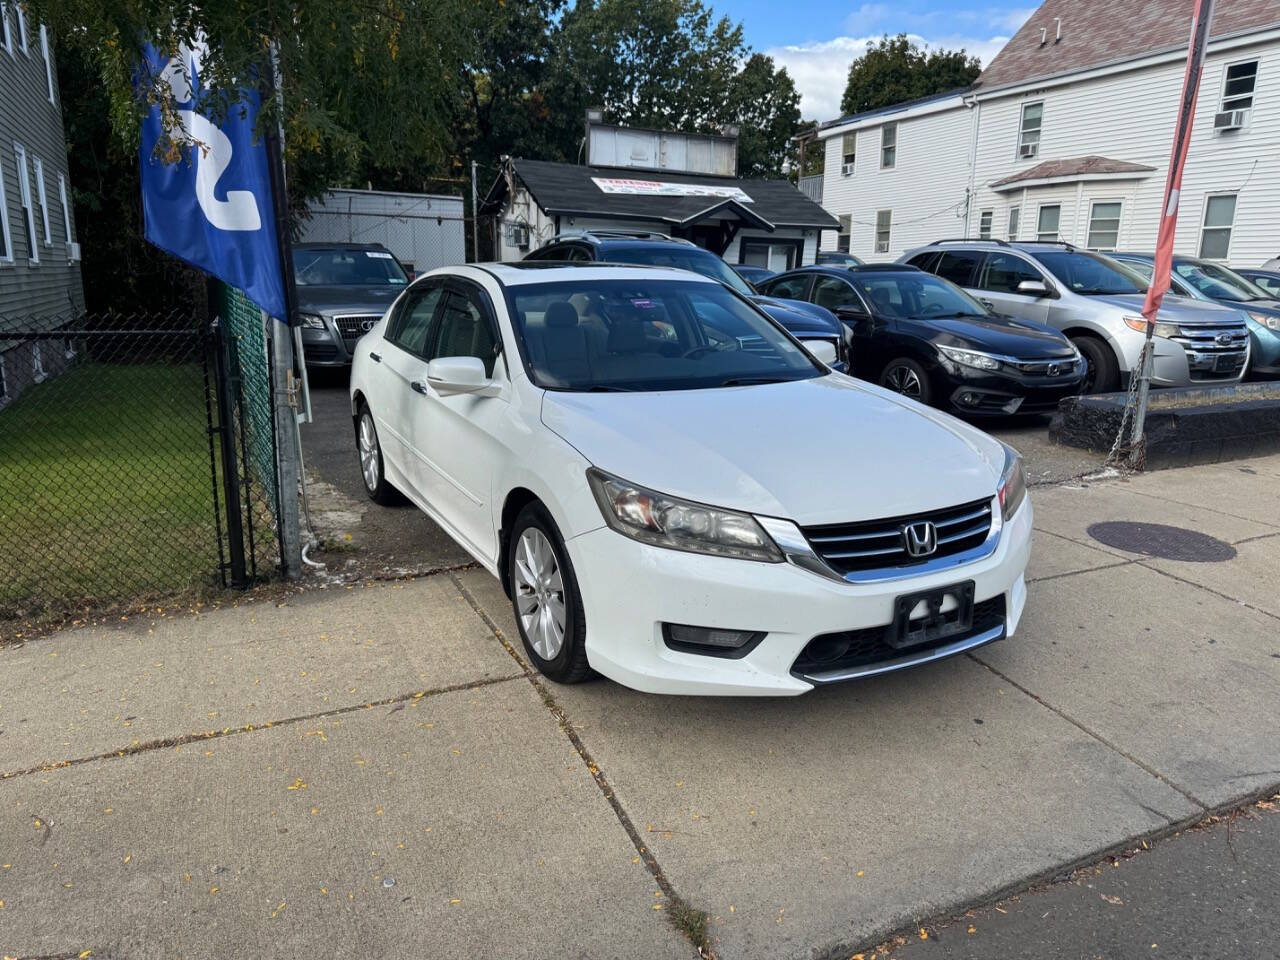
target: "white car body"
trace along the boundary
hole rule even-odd
[[[576,573],[585,614],[587,659],[593,670],[637,690],[677,694],[794,695],[821,682],[870,675],[944,657],[1014,633],[1023,609],[1033,518],[1029,497],[1003,521],[997,489],[1010,461],[1008,448],[975,428],[893,393],[836,372],[790,382],[700,389],[603,393],[543,389],[531,379],[504,294],[522,284],[618,277],[620,267],[579,266],[532,270],[497,264],[441,268],[415,282],[448,276],[482,289],[492,304],[502,342],[492,379],[476,392],[443,396],[427,384],[428,363],[383,338],[394,307],[356,346],[350,385],[353,417],[366,403],[377,426],[386,478],[451,535],[487,570],[502,578],[503,538],[518,504],[535,496],[552,516]],[[966,563],[936,561],[845,579],[817,559],[798,527],[909,517],[973,502],[991,504],[991,528],[979,557]],[[792,672],[797,659],[814,636],[886,626],[895,620],[895,598],[972,580],[974,602],[1002,601],[1004,619],[997,636],[969,637],[828,677]],[[783,563],[689,552],[638,542],[607,524],[587,477],[589,467],[669,495],[753,515],[787,556]],[[740,657],[678,651],[664,642],[663,623],[763,632],[766,636]],[[644,277],[714,285],[713,281],[680,271],[644,267]]]

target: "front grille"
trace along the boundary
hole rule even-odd
[[[1004,626],[1006,611],[1004,594],[974,604],[972,628],[962,636],[949,636],[907,648],[895,648],[888,643],[887,636],[893,625],[887,625],[820,635],[811,639],[792,666],[792,673],[798,676],[811,676],[868,666],[922,654],[941,646],[952,644]]]
[[[1170,338],[1182,345],[1186,350],[1204,353],[1231,353],[1237,351],[1243,351],[1248,347],[1249,335],[1245,325],[1234,326],[1202,327],[1180,326],[1181,334]]]
[[[850,572],[910,566],[957,554],[982,544],[987,538],[992,522],[991,499],[984,499],[941,510],[912,515],[853,523],[806,527],[803,531],[814,551],[831,567],[842,575]],[[932,522],[937,529],[937,550],[927,557],[915,558],[907,553],[903,531],[906,526],[923,521]]]
[[[338,348],[332,344],[316,344],[304,342],[304,360],[312,362],[328,362],[338,359]]]
[[[1054,378],[1072,375],[1078,372],[1078,361],[1073,355],[1057,359],[1029,361],[1017,361],[1011,364],[1021,374],[1028,377],[1043,377]],[[1055,372],[1050,372],[1051,366]]]
[[[355,315],[336,315],[333,319],[345,343],[350,348],[367,330],[364,325],[369,323],[369,329],[381,319],[381,314],[359,314]]]

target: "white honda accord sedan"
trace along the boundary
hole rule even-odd
[[[829,369],[747,300],[713,280],[682,271],[647,267],[526,263],[449,267],[413,282],[356,349],[351,380],[351,406],[365,486],[375,502],[406,496],[462,544],[507,590],[528,659],[557,682],[579,682],[593,670],[638,690],[677,694],[782,695],[938,660],[1014,634],[1023,609],[1032,520],[1020,459],[1012,449],[955,418]]]

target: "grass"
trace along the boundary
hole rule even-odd
[[[198,365],[112,365],[89,362],[30,388],[0,413],[0,615],[55,606],[94,604],[207,584],[216,576],[218,559],[202,368]]]

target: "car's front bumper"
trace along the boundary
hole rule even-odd
[[[1060,400],[1080,393],[1084,379],[1084,371],[1069,376],[1035,381],[1018,379],[995,374],[955,376],[948,376],[949,400],[952,412],[974,416],[999,416],[1052,413],[1056,410]]]
[[[873,583],[852,583],[828,578],[789,563],[762,563],[694,554],[643,545],[604,526],[570,539],[567,545],[584,599],[587,658],[595,670],[629,687],[652,693],[706,695],[796,695],[812,689],[816,683],[793,674],[793,667],[810,640],[820,635],[889,625],[893,621],[895,600],[900,596],[973,580],[975,603],[1002,597],[1005,611],[1003,630],[983,642],[1014,634],[1026,599],[1024,573],[1030,552],[1032,509],[1029,497],[1002,530],[995,551],[983,559],[935,573]],[[663,640],[662,623],[764,632],[766,636],[738,660],[670,649]],[[955,642],[909,652],[857,672],[860,676],[900,669],[955,654],[980,643]]]
[[[1250,351],[1249,376],[1270,379],[1280,378],[1280,332],[1269,328],[1250,317],[1246,322],[1250,332]]]
[[[301,333],[304,359],[307,367],[348,367],[352,361],[351,353],[329,318],[325,318],[326,328],[303,327]]]

